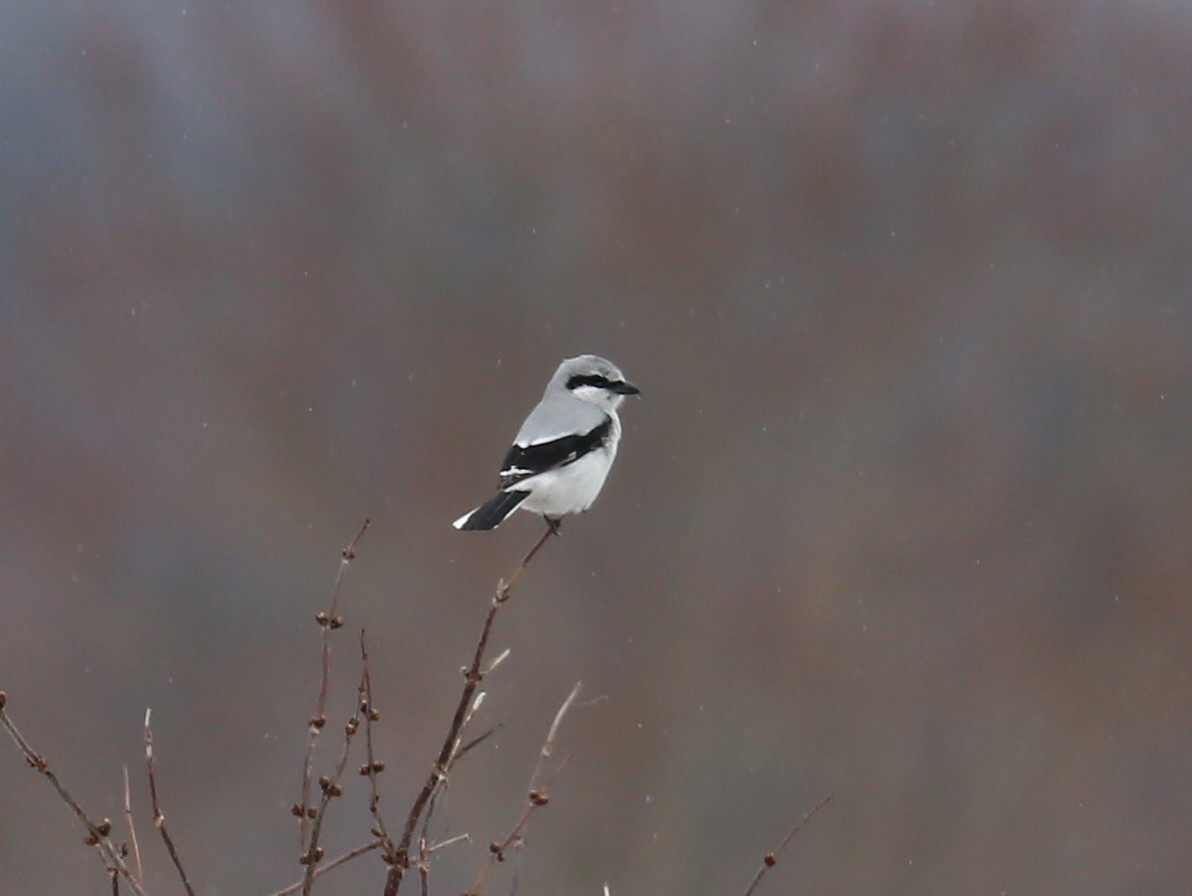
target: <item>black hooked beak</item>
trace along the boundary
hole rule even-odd
[[[640,390],[634,384],[622,381],[611,385],[611,391],[617,394],[624,395],[636,395],[640,396]]]

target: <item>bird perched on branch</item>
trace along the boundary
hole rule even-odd
[[[564,360],[547,385],[543,397],[524,422],[506,456],[499,477],[499,492],[495,497],[452,523],[459,530],[493,530],[518,508],[541,514],[555,532],[563,516],[587,511],[598,495],[614,461],[622,431],[617,410],[626,395],[640,395],[639,389],[625,380],[620,370],[609,361],[594,355],[582,355]]]

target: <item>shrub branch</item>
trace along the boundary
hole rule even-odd
[[[448,731],[428,778],[411,806],[404,824],[401,837],[395,849],[384,854],[389,870],[383,892],[385,896],[396,896],[405,873],[411,865],[410,849],[421,819],[433,797],[444,784],[448,770],[459,749],[465,723],[474,709],[475,693],[483,677],[484,659],[495,618],[499,610],[510,598],[512,588],[534,557],[552,535],[558,534],[556,528],[549,525],[520,563],[508,580],[500,581],[483,624],[473,655],[472,662],[464,671],[464,684]]]

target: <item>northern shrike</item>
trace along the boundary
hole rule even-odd
[[[454,521],[453,526],[461,530],[485,530],[494,529],[518,508],[543,515],[552,529],[556,529],[562,516],[587,511],[599,493],[614,461],[622,431],[617,409],[626,395],[639,395],[639,389],[626,381],[618,367],[596,355],[581,355],[563,361],[547,385],[541,401],[527,417],[508,452],[499,475],[499,492],[494,498]]]

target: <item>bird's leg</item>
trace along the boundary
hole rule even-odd
[[[552,535],[558,536],[560,534],[561,526],[561,517],[552,517],[548,515],[544,515],[543,517]]]

